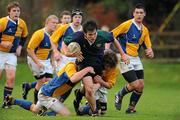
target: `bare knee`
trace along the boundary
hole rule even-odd
[[[33,103],[30,107],[30,111],[32,111],[34,113],[38,113],[39,112],[39,108],[34,104]]]
[[[62,109],[58,112],[57,113],[62,116],[70,116],[70,112],[66,107]]]
[[[139,91],[143,91],[144,87],[144,81],[140,80],[139,81],[138,85],[136,89]]]
[[[14,86],[15,74],[9,74],[8,76],[7,74],[6,81],[6,85],[9,87],[13,87]]]

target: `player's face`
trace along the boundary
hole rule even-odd
[[[18,19],[20,15],[20,8],[18,7],[15,7],[11,8],[11,9],[8,13],[10,18],[15,21],[18,21]]]
[[[133,13],[134,18],[136,22],[141,23],[143,20],[146,14],[144,10],[142,9],[140,9],[136,8]]]
[[[93,42],[96,40],[97,36],[97,30],[96,29],[93,31],[87,31],[87,33],[85,33],[85,38],[90,41]]]
[[[69,15],[63,15],[61,19],[61,23],[63,24],[67,24],[71,22],[71,16]]]
[[[78,26],[81,25],[82,20],[82,16],[80,15],[74,15],[73,18],[73,22],[74,26]]]
[[[52,31],[56,30],[58,22],[58,19],[53,18],[51,19],[47,22],[47,25],[46,25],[51,32],[54,32]]]

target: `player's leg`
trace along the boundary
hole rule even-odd
[[[38,101],[37,106],[38,104],[42,106],[43,106],[48,109],[50,109],[56,113],[62,116],[69,116],[70,115],[70,111],[63,105],[64,104],[60,102],[57,98],[45,96],[41,93],[41,89],[40,92],[38,94]]]
[[[44,83],[46,82],[46,77],[45,79],[44,75],[39,76],[41,77],[36,77],[37,81],[37,83],[34,90],[34,103],[36,104],[38,100],[38,94],[39,90]]]
[[[78,115],[82,116],[83,115],[91,115],[92,111],[91,112],[91,107],[90,106],[87,102],[86,105],[80,106],[78,112],[79,110],[78,114],[79,113]]]
[[[64,106],[63,108],[59,109],[59,111],[56,111],[56,113],[62,116],[69,116],[70,115],[70,111]],[[56,107],[58,107],[57,105]]]
[[[5,102],[6,106],[17,105],[27,110],[31,111],[31,108],[33,104],[32,102],[25,100],[18,99],[14,98],[11,96],[6,96],[5,98]]]
[[[9,54],[7,55],[9,59],[8,60],[5,65],[6,80],[6,83],[4,89],[4,100],[6,96],[11,95],[13,90],[15,78],[16,69],[17,61],[17,57],[13,54]],[[3,106],[5,108],[9,106]]]
[[[132,63],[131,62],[129,63],[131,64],[127,65],[123,62],[121,62],[120,65],[121,72],[124,78],[128,83],[127,85],[126,85],[119,91],[118,92],[115,96],[115,106],[117,110],[121,110],[123,97],[127,94],[131,92],[135,89],[136,81],[137,79],[138,81],[138,79],[134,70],[134,67]],[[131,59],[129,60],[131,61]]]
[[[63,103],[69,96],[71,93],[72,89],[71,89],[59,97],[59,101]]]
[[[2,75],[5,68],[5,62],[6,62],[5,56],[4,53],[0,52],[0,80],[2,78]],[[2,108],[4,108],[5,107],[4,101],[2,105]],[[4,97],[3,97],[4,98]],[[4,99],[3,99],[4,100]]]
[[[137,72],[136,70],[137,77],[138,75],[138,81],[137,79],[138,83],[136,87],[132,93],[131,98],[130,96],[130,101],[128,109],[127,108],[126,113],[134,113],[136,104],[137,104],[143,92],[144,86],[144,78],[143,80],[144,76],[143,70],[138,70]]]
[[[127,94],[131,92],[132,92],[135,87],[135,85],[138,83],[132,81],[136,81],[137,79],[134,71],[132,70],[130,71],[129,71],[125,73],[122,74],[126,81],[128,81],[128,84],[123,87],[115,96],[115,106],[117,110],[121,110],[123,97]]]
[[[96,102],[98,110],[99,110],[99,114],[103,114],[102,115],[106,114],[107,110],[107,89],[103,87],[100,87],[99,91],[98,89],[99,95],[98,93],[99,96],[98,103]]]
[[[90,105],[92,112],[92,113],[96,114],[97,112],[96,107],[96,103],[94,95],[94,91],[93,86],[94,85],[93,80],[91,76],[87,76],[83,78],[83,82],[85,89],[85,96],[87,100]]]
[[[28,92],[32,89],[35,88],[35,87],[37,83],[37,81],[35,81],[31,83],[25,82],[22,84],[22,92],[23,90],[22,95],[23,99],[27,99]]]
[[[84,95],[85,97],[85,90],[84,86],[81,86],[81,88],[78,88],[74,90],[75,99],[74,99],[73,103],[76,114],[79,115],[79,110],[78,112],[80,104],[83,97]]]
[[[135,107],[139,100],[143,92],[144,84],[144,75],[143,66],[141,61],[139,57],[135,57],[132,59],[133,67],[134,65],[134,70],[136,74],[138,80],[137,80],[134,82],[133,91],[130,98],[130,101],[128,109],[127,108],[126,113],[134,113],[136,112]]]

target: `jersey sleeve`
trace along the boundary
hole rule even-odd
[[[149,32],[147,28],[145,28],[144,32],[145,36],[144,34],[144,40],[142,44],[142,45],[144,49],[149,48],[153,47],[152,46],[150,38]]]
[[[43,38],[43,34],[44,35],[41,31],[36,31],[32,36],[28,44],[28,48],[30,49],[34,49],[33,50],[38,47],[41,42]]]
[[[70,63],[66,66],[65,71],[69,78],[70,78],[77,72],[75,63]]]
[[[28,31],[26,23],[23,21],[22,20],[23,26],[22,36],[20,36],[24,38],[27,37],[28,33]]]
[[[2,19],[0,19],[0,33],[2,33],[4,31],[5,27],[5,21]]]
[[[1,41],[2,34],[5,29],[5,27],[7,23],[6,24],[6,19],[5,18],[1,18],[0,21],[0,43]]]
[[[129,21],[124,22],[115,28],[110,32],[112,32],[114,37],[117,38],[119,35],[127,32],[129,28],[132,23],[132,20],[127,20]]]
[[[50,38],[53,43],[57,45],[60,38],[61,38],[68,27],[70,25],[67,24],[65,25],[61,25],[63,26],[58,27],[58,29],[54,31]]]

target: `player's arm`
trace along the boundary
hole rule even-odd
[[[74,34],[73,34],[71,35],[70,35],[66,37],[65,38],[63,42],[62,43],[62,49],[65,55],[69,57],[77,57],[78,61],[81,61],[85,58],[83,57],[81,52],[75,53],[70,53],[68,49],[68,44],[70,44],[72,42],[77,42],[73,37]]]
[[[5,28],[4,27],[3,21],[4,20],[0,19],[0,45],[1,43],[2,34]]]
[[[5,25],[7,24],[5,20],[4,19],[0,19],[0,33],[1,37],[0,38],[2,37],[2,34],[5,29]],[[12,42],[6,41],[1,41],[1,38],[0,41],[1,46],[2,46],[9,49],[13,46]]]
[[[76,67],[77,66],[73,63],[70,63],[66,66],[65,71],[66,73],[70,79],[70,80],[72,83],[76,83],[80,81],[87,73],[95,74],[94,69],[91,67],[87,67],[77,72]]]
[[[97,74],[94,78],[95,83],[99,83],[100,85],[106,87],[104,88],[110,89],[112,87],[109,83],[104,81],[101,76],[98,75]]]
[[[62,37],[64,33],[68,26],[69,25],[66,25],[58,27],[58,29],[54,31],[50,38],[51,39],[51,43],[53,52],[53,57],[56,61],[57,60],[61,59],[60,51],[58,51],[58,42],[60,38],[61,37]]]
[[[27,48],[27,52],[29,57],[31,57],[33,61],[37,64],[39,68],[43,68],[44,66],[41,64],[39,62],[38,58],[37,58],[34,50],[36,49],[34,48],[37,48],[42,40],[42,36],[41,33],[35,32],[32,36],[32,37],[29,42]]]
[[[114,38],[114,45],[118,50],[121,56],[122,61],[126,63],[124,64],[129,64],[130,62],[129,58],[128,57],[124,52],[120,44],[116,38]]]
[[[115,71],[111,72],[112,73],[107,76],[106,74],[106,77],[104,79],[100,76],[98,75],[94,77],[94,81],[97,83],[98,83],[102,86],[103,86],[108,89],[111,89],[115,84],[119,74],[119,69],[116,68]]]
[[[19,56],[20,56],[22,48],[24,45],[27,39],[28,33],[28,31],[26,23],[23,21],[22,20],[23,28],[23,29],[20,41],[19,45],[16,50],[16,55]]]
[[[148,58],[153,58],[154,57],[154,53],[152,49],[152,46],[151,41],[149,36],[149,32],[147,28],[145,30],[145,35],[143,44],[142,44],[145,50],[145,53]]]
[[[94,69],[91,67],[87,67],[75,73],[70,79],[72,83],[75,83],[82,79],[87,73],[95,74]]]

